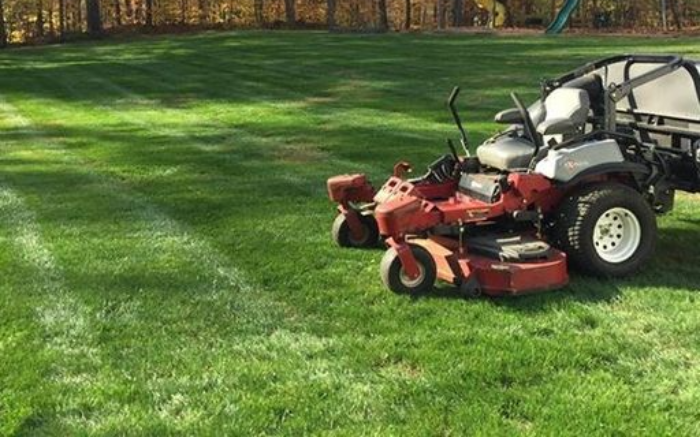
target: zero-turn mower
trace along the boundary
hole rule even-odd
[[[562,287],[568,283],[568,266],[597,277],[624,276],[635,272],[653,255],[656,237],[656,215],[673,209],[675,191],[700,192],[700,76],[697,63],[678,56],[620,55],[593,62],[560,77],[542,82],[540,98],[527,108],[515,93],[511,94],[515,107],[496,114],[495,121],[509,126],[476,148],[476,157],[469,154],[466,134],[455,105],[460,88],[455,88],[448,101],[465,153],[460,155],[452,141],[447,141],[450,152],[433,162],[424,176],[412,179],[404,178],[411,166],[399,161],[389,179],[377,191],[363,174],[343,175],[330,178],[327,183],[330,199],[338,204],[339,213],[332,227],[333,238],[341,247],[372,247],[382,240],[388,248],[379,268],[384,285],[396,293],[422,293],[431,290],[437,278],[457,286],[466,296],[491,295],[514,295]]]

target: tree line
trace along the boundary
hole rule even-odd
[[[563,5],[564,0],[265,0],[0,0],[0,45],[63,41],[84,36],[97,37],[107,33],[130,32],[172,32],[193,28],[307,28],[354,31],[427,30],[478,26],[543,27],[552,20]],[[700,0],[582,0],[570,22],[570,26],[587,29],[687,29],[700,25]]]

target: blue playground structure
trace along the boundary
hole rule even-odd
[[[569,21],[571,16],[580,4],[580,0],[566,0],[563,6],[558,13],[554,20],[550,24],[546,30],[546,34],[560,34],[564,29]]]

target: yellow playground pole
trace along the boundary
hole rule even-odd
[[[489,27],[501,27],[505,24],[506,14],[506,9],[504,5],[500,2],[496,0],[476,0],[476,3],[480,8],[488,10],[490,14]]]

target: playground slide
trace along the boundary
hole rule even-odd
[[[505,24],[506,14],[506,9],[504,5],[500,2],[495,0],[476,0],[477,5],[481,8],[491,13],[495,10],[496,16],[491,18],[491,27],[501,27]]]
[[[580,3],[580,0],[565,0],[564,5],[557,15],[554,20],[549,26],[546,30],[546,34],[560,34],[564,29],[574,11],[576,10]]]

